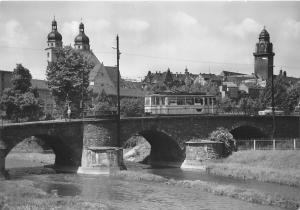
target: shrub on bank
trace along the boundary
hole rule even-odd
[[[214,131],[210,133],[209,138],[212,141],[223,142],[225,146],[225,152],[224,150],[225,156],[226,156],[230,155],[232,152],[237,150],[236,147],[236,143],[235,139],[234,139],[232,134],[226,129],[222,127],[219,127]]]

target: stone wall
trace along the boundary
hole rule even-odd
[[[217,159],[225,157],[224,150],[224,144],[223,142],[219,142],[209,141],[203,140],[205,141],[198,142],[194,142],[190,141],[185,143],[186,145],[186,157],[181,167],[182,168],[196,168],[200,166],[203,166],[203,161],[214,159]]]

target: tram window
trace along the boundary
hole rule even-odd
[[[177,101],[175,97],[169,97],[168,100],[168,105],[176,105],[177,103]]]
[[[203,105],[203,98],[195,98],[195,103],[197,103]]]
[[[195,103],[197,103],[200,104],[198,103],[202,104],[203,102],[202,98],[196,97],[195,99]]]
[[[160,102],[160,98],[159,97],[155,97],[155,105],[159,105],[160,104],[159,100]]]
[[[165,105],[165,97],[161,97],[160,100],[161,98],[161,105]]]
[[[155,105],[155,97],[151,97],[151,105]]]
[[[150,97],[145,97],[145,105],[150,105]]]
[[[194,105],[194,101],[193,98],[186,98],[186,104],[189,105]]]
[[[213,98],[213,104],[216,105],[216,98]]]
[[[185,98],[178,98],[177,100],[177,104],[180,105],[185,105]]]
[[[204,98],[205,104],[206,106],[208,103],[208,102],[207,98]]]

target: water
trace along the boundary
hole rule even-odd
[[[286,185],[282,185],[273,183],[260,182],[255,180],[245,180],[232,178],[228,177],[218,176],[195,170],[182,170],[178,168],[160,169],[152,169],[150,168],[145,170],[149,171],[148,172],[168,178],[172,178],[178,180],[199,180],[221,184],[228,185],[232,185],[237,187],[241,187],[247,189],[251,189],[260,191],[266,193],[274,194],[275,193],[283,195],[289,198],[293,198],[300,201],[300,188],[296,187],[291,187]]]
[[[156,183],[139,181],[140,182],[121,180],[105,176],[87,176],[72,174],[51,174],[47,175],[34,175],[22,177],[24,179],[35,180],[36,186],[51,194],[55,193],[59,196],[78,196],[87,200],[90,202],[100,202],[110,209],[184,209],[193,209],[206,210],[210,209],[221,210],[227,209],[236,210],[249,210],[260,209],[264,210],[275,209],[281,209],[275,207],[265,206],[249,203],[226,197],[218,196],[198,190],[179,187]]]
[[[223,196],[217,196],[206,192],[191,188],[186,188],[153,182],[139,181],[132,181],[122,180],[106,176],[91,176],[72,174],[50,174],[54,172],[48,169],[47,174],[40,174],[41,171],[46,171],[41,167],[36,166],[37,163],[30,165],[30,161],[18,161],[7,160],[7,168],[10,168],[11,179],[20,180],[27,180],[34,181],[35,187],[41,189],[50,195],[54,194],[61,197],[78,196],[89,202],[100,202],[104,205],[105,209],[194,209],[223,209],[242,210],[267,209],[280,209],[280,208],[255,204],[242,201]],[[157,174],[165,177],[177,179],[188,179],[193,180],[198,179],[216,182],[223,184],[230,184],[234,183],[239,185],[243,185],[243,187],[252,186],[253,182],[235,180],[212,176],[194,171],[183,171],[179,169],[170,168],[166,169],[153,169],[146,165],[132,164],[127,164],[129,170],[139,170],[148,173]],[[22,166],[35,166],[30,168],[26,167],[20,168],[20,163]],[[18,162],[19,166],[15,165]]]

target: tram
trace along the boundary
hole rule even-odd
[[[199,114],[215,114],[217,111],[217,101],[215,95],[208,95],[201,93],[196,94],[196,93],[192,94],[182,93],[161,93],[157,94],[145,95],[145,105],[144,107],[146,115],[183,115],[194,114],[192,115]]]

